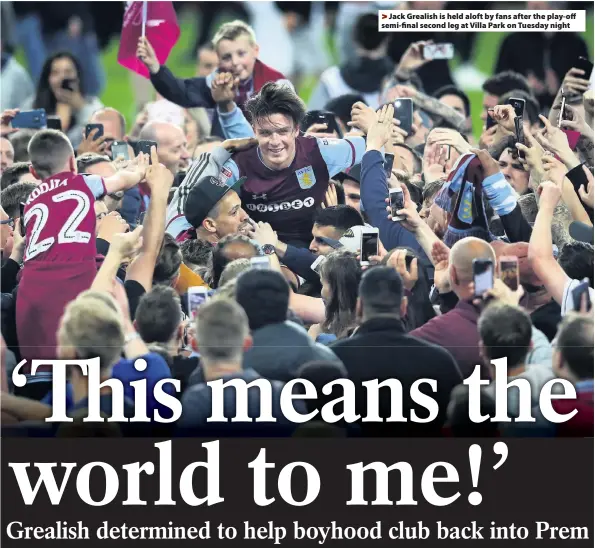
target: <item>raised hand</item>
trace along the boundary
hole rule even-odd
[[[388,104],[383,106],[377,115],[377,120],[371,126],[368,131],[367,138],[367,150],[380,150],[388,142],[392,135],[393,120],[394,108],[392,104]]]
[[[366,133],[367,133],[372,124],[377,120],[376,112],[370,107],[361,102],[358,102],[353,105],[351,113],[351,120],[348,124],[348,126],[357,128]]]
[[[231,73],[222,72],[224,73],[219,73],[215,76],[211,85],[211,92],[213,99],[216,103],[227,103],[235,101],[236,94],[239,83],[239,78],[235,78]]]
[[[151,74],[156,74],[160,68],[160,64],[157,58],[155,51],[150,43],[147,38],[140,36],[137,45],[136,55],[147,68]]]
[[[145,167],[146,171],[144,177],[153,194],[159,194],[167,196],[173,184],[174,176],[169,169],[159,162],[156,146],[151,146],[151,164]]]

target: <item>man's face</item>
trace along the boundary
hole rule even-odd
[[[190,155],[188,154],[186,136],[181,128],[172,125],[160,130],[157,150],[160,163],[166,166],[171,173],[175,175],[179,171],[187,166]]]
[[[522,165],[518,159],[513,159],[510,149],[505,149],[502,153],[499,159],[499,167],[505,178],[520,196],[525,193],[529,187],[529,173],[524,170]]]
[[[211,74],[217,68],[218,64],[218,57],[216,51],[205,48],[201,48],[198,52],[197,61],[197,71],[196,76],[201,77],[205,77]]]
[[[92,116],[89,123],[103,124],[103,132],[107,145],[106,154],[111,157],[111,145],[113,141],[122,141],[124,137],[121,126],[119,117],[113,112],[105,112]]]
[[[2,224],[0,227],[0,248],[4,254],[5,258],[11,254],[13,245],[13,228],[8,224]],[[0,220],[3,221],[9,220],[9,217],[2,207],[0,207]]]
[[[420,212],[420,216],[438,237],[442,238],[446,231],[448,224],[448,218],[445,211],[434,203],[435,195],[424,201]]]
[[[439,101],[444,104],[452,108],[461,114],[462,116],[467,117],[465,110],[465,104],[459,96],[451,94],[448,94],[440,97]]]
[[[222,71],[230,72],[242,81],[249,79],[253,73],[254,67],[259,51],[258,45],[252,44],[249,36],[245,35],[240,35],[234,40],[221,40],[218,45],[217,49],[219,60],[219,66]]]
[[[407,171],[410,175],[415,175],[415,166],[414,157],[411,151],[408,150],[398,145],[395,149],[395,153],[400,159],[403,165]]]
[[[493,108],[498,105],[498,98],[496,95],[492,95],[484,92],[483,101],[483,106],[481,114],[481,118],[485,125],[487,119],[488,109]]]
[[[248,216],[242,207],[240,198],[234,190],[229,190],[217,205],[218,213],[217,217],[213,218],[216,228],[216,234],[220,239],[228,235],[239,233],[248,223]]]
[[[279,170],[289,167],[293,161],[295,154],[296,139],[299,133],[299,129],[288,116],[281,114],[274,114],[268,118],[258,119],[254,125],[254,129],[260,152],[263,160],[266,165],[272,169]]]
[[[331,253],[334,249],[319,238],[321,237],[335,240],[339,240],[342,236],[342,232],[331,226],[322,226],[314,224],[312,231],[313,238],[309,248],[311,252],[318,256],[322,255],[325,256]]]
[[[7,168],[13,165],[14,161],[14,150],[9,140],[4,137],[0,137],[0,172],[2,172]]]
[[[360,212],[360,185],[356,182],[349,179],[345,179],[343,183],[343,187],[345,194],[345,201],[346,205],[350,206]]]

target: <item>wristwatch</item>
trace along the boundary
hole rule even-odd
[[[275,246],[274,246],[271,244],[266,244],[261,247],[261,248],[264,254],[268,256],[276,253],[276,251]]]

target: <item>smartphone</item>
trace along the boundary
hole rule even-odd
[[[157,147],[157,142],[148,140],[139,140],[136,145],[136,154],[143,153],[149,155],[149,160],[151,164],[151,147]]]
[[[193,286],[188,289],[187,296],[187,310],[189,314],[192,318],[195,318],[198,310],[208,299],[209,288],[202,286]]]
[[[47,127],[48,129],[52,129],[60,131],[62,131],[62,127],[60,118],[55,116],[51,116],[47,117]]]
[[[487,130],[496,125],[496,122],[494,118],[488,113],[487,112],[486,125],[486,130]]]
[[[519,286],[519,266],[518,257],[514,256],[502,256],[500,259],[500,278],[512,291],[516,291]]]
[[[426,60],[443,60],[452,59],[454,56],[454,45],[451,43],[438,43],[434,44],[428,44],[423,47],[423,58]]]
[[[64,79],[61,84],[61,88],[64,89],[72,91],[76,90],[75,89],[76,83],[76,79]]]
[[[575,63],[573,67],[582,69],[586,74],[580,77],[587,80],[590,80],[593,70],[594,64],[586,58],[581,56]]]
[[[491,259],[473,259],[473,278],[475,290],[474,292],[476,297],[482,297],[485,292],[493,288],[494,282],[494,265]]]
[[[370,264],[369,259],[372,256],[378,255],[378,247],[379,229],[375,228],[375,229],[366,228],[362,231],[360,244],[361,256],[361,265],[365,266]]]
[[[16,114],[11,122],[12,128],[31,129],[41,129],[47,127],[47,118],[45,109],[37,109],[35,110],[23,111]]]
[[[563,89],[561,93],[562,96],[560,108],[560,112],[558,116],[558,127],[560,127],[562,122],[565,118],[564,119],[564,114],[566,106],[566,97],[563,91]]]
[[[399,127],[407,132],[408,136],[411,132],[413,121],[413,102],[411,98],[401,98],[394,101],[394,118],[400,121]]]
[[[326,257],[322,255],[319,255],[312,264],[310,268],[319,275],[320,275],[321,268],[326,259]]]
[[[326,124],[328,133],[336,132],[338,138],[342,138],[343,135],[339,127],[335,118],[334,114],[330,113],[323,113],[318,116],[317,122],[322,124]]]
[[[250,263],[252,268],[261,269],[270,269],[270,258],[267,256],[257,256],[250,259]]]
[[[27,236],[26,235],[25,218],[24,211],[25,207],[25,203],[20,202],[19,206],[20,216],[20,235],[23,237]]]
[[[97,130],[96,134],[94,136],[93,140],[97,140],[98,139],[104,135],[104,128],[103,124],[87,124],[85,127],[85,138],[88,138],[90,134],[93,130]]]
[[[515,116],[519,117],[523,117],[525,108],[525,103],[526,103],[524,99],[514,98],[510,98],[507,103],[514,107],[515,112]]]
[[[394,154],[386,153],[385,152],[384,163],[384,169],[386,176],[387,181],[390,180],[392,174],[392,170],[394,162]]]
[[[514,118],[516,138],[516,143],[525,144],[524,139],[523,119],[520,115]],[[522,151],[515,148],[519,158],[525,158],[525,153]]]
[[[578,286],[573,289],[572,294],[574,310],[579,312],[581,309],[581,303],[583,295],[586,294],[586,299],[587,311],[590,311],[592,306],[589,293],[589,281],[586,277]]]
[[[404,196],[401,186],[396,188],[391,188],[389,191],[389,197],[391,213],[391,217],[393,221],[399,221],[404,220],[402,216],[397,215],[398,211],[404,208]]]
[[[119,158],[123,159],[127,161],[130,160],[128,148],[128,143],[124,141],[113,141],[111,147],[111,151],[112,159],[115,160]]]

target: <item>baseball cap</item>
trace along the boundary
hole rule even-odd
[[[569,226],[569,233],[572,238],[578,241],[587,243],[592,244],[594,243],[594,231],[593,227],[581,222],[577,221],[573,221]]]
[[[213,176],[209,176],[199,180],[189,191],[184,208],[184,214],[189,223],[194,227],[198,228],[206,217],[211,209],[231,190],[239,192],[247,177],[241,178],[231,186],[228,186],[225,181]]]

